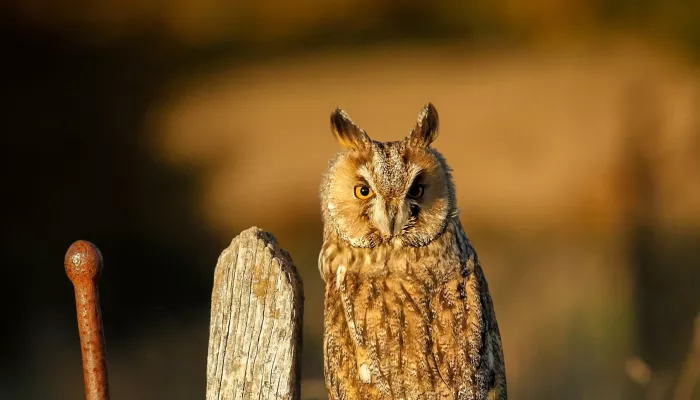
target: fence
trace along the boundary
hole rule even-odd
[[[303,285],[289,254],[279,247],[274,236],[253,226],[239,234],[219,257],[215,271],[212,295],[207,370],[206,400],[261,399],[281,399],[298,400],[300,396],[300,364],[303,306]],[[87,400],[105,400],[109,398],[106,356],[97,284],[102,267],[102,258],[98,249],[87,241],[77,241],[69,248],[64,263],[67,275],[74,285]]]

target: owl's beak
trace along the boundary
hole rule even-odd
[[[401,205],[394,201],[388,203],[384,212],[385,218],[382,218],[377,225],[382,234],[385,238],[389,238],[401,234],[401,233],[406,222],[401,209]]]
[[[401,211],[397,206],[397,210],[395,210],[393,219],[391,221],[390,225],[390,229],[394,237],[395,236],[400,235],[402,232],[406,222],[402,215]]]
[[[395,229],[396,223],[396,214],[395,212],[391,214],[390,213],[389,220],[388,231],[392,233],[392,235],[395,235],[396,233]]]
[[[379,220],[374,222],[384,238],[389,238],[393,236],[394,228],[396,221],[396,217],[395,212],[392,212],[390,207],[384,211],[384,218],[379,218]]]

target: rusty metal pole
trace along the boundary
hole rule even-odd
[[[74,285],[76,302],[77,316],[82,353],[82,360],[85,384],[86,400],[109,400],[106,361],[106,354],[97,283],[102,267],[102,256],[96,246],[86,241],[77,241],[70,246],[65,256],[64,264],[67,275]]]

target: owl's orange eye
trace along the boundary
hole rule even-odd
[[[422,197],[424,193],[424,186],[422,185],[413,185],[409,190],[407,194],[409,198],[418,199]]]
[[[374,196],[374,192],[372,190],[369,186],[362,185],[360,186],[356,186],[354,189],[354,193],[357,198],[363,200],[368,199]]]

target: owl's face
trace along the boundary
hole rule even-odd
[[[401,141],[383,143],[371,140],[365,131],[356,126],[342,110],[338,109],[331,115],[331,128],[336,138],[345,149],[332,160],[321,185],[322,206],[325,226],[354,247],[373,247],[385,243],[414,247],[426,245],[442,233],[449,217],[456,214],[454,188],[448,167],[442,156],[430,146],[438,132],[438,115],[434,107],[428,103],[421,112],[416,125],[408,136]]]

